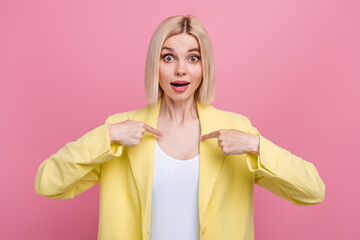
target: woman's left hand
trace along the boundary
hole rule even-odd
[[[201,136],[200,140],[204,140],[212,138],[217,138],[219,147],[220,147],[225,155],[234,155],[238,154],[251,153],[257,155],[259,154],[259,142],[260,140],[258,134],[252,134],[244,132],[239,130],[233,129],[221,129],[211,133]]]

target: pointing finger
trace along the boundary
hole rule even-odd
[[[215,138],[219,136],[219,131],[214,131],[214,132],[204,135],[201,137],[201,140],[207,140],[205,139]]]
[[[154,134],[158,136],[162,136],[162,133],[158,130],[154,128],[153,128],[150,126],[146,124],[145,123],[144,127],[146,131]]]

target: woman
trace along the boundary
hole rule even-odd
[[[252,202],[254,182],[259,185],[297,205],[310,205],[323,202],[325,187],[314,165],[294,155],[263,137],[244,115],[220,110],[209,105],[214,98],[215,76],[211,43],[205,28],[196,17],[190,15],[166,18],[158,27],[151,40],[147,57],[145,76],[146,97],[150,103],[145,108],[116,114],[109,117],[104,124],[87,133],[74,142],[69,143],[40,165],[35,182],[35,191],[39,194],[52,198],[71,198],[100,182],[100,215],[98,239],[150,239],[154,240],[171,239],[227,239],[254,239]]]

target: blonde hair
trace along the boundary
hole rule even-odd
[[[212,46],[209,36],[205,28],[198,18],[192,15],[188,15],[186,16],[175,16],[169,17],[159,24],[152,37],[149,46],[147,54],[145,70],[145,89],[146,97],[150,104],[152,105],[156,103],[159,96],[164,94],[159,84],[159,66],[161,50],[163,45],[167,38],[177,34],[186,33],[195,37],[199,43],[203,73],[203,78],[198,88],[194,94],[195,101],[205,104],[210,104],[215,99],[215,75],[214,58]]]

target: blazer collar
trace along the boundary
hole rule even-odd
[[[145,132],[142,139],[138,145],[131,147],[127,147],[127,152],[130,164],[135,180],[137,186],[140,199],[143,231],[150,232],[151,208],[154,158],[155,138],[153,134]],[[217,138],[200,141],[200,150],[199,154],[200,158],[199,171],[199,194],[198,192],[199,220],[200,226],[203,226],[205,214],[215,183],[223,164],[225,155],[218,146]],[[225,127],[216,109],[210,105],[196,102],[200,122],[201,136]],[[148,105],[144,108],[136,111],[133,117],[134,121],[141,121],[156,129],[157,126],[162,98],[161,96],[155,105]]]

